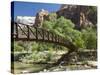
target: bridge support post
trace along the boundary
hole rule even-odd
[[[42,34],[43,36],[42,37],[44,41],[44,30],[42,28]]]
[[[54,41],[54,36],[52,32],[52,41]]]
[[[36,31],[36,40],[38,40],[38,31],[37,27],[35,27]]]
[[[27,26],[27,37],[29,40],[30,37],[29,26]]]
[[[47,37],[49,41],[49,32],[47,30]]]
[[[16,38],[18,38],[18,25],[19,24],[15,23],[15,27],[16,31],[15,30],[16,34]]]

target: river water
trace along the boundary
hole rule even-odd
[[[28,73],[32,73],[45,72],[49,72],[60,71],[64,71],[77,70],[82,70],[91,69],[95,69],[97,68],[93,68],[89,66],[85,65],[70,65],[58,66],[48,68],[47,65],[48,67],[48,64],[28,64],[20,62],[14,62],[14,66],[12,68],[13,73],[15,74]],[[47,67],[48,69],[46,69]],[[50,66],[51,65],[49,65],[49,66]]]
[[[46,66],[48,65],[46,64],[29,64],[18,62],[14,62],[14,66],[12,67],[12,71],[15,73],[33,73],[43,71]]]

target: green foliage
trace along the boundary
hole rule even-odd
[[[47,54],[46,61],[50,61],[53,57],[52,52],[48,52]]]
[[[28,63],[39,62],[44,63],[50,61],[51,61],[51,60],[53,57],[53,53],[50,51],[45,51],[47,52],[43,51],[33,51],[33,53],[31,53],[31,54],[21,58],[20,61]]]
[[[51,19],[44,21],[43,26],[43,28],[48,29],[50,31],[51,31],[56,34],[60,36],[65,38],[66,39],[71,41],[76,45],[79,47],[84,47],[83,43],[84,45],[84,40],[83,42],[81,32],[75,29],[74,28],[75,25],[70,21],[72,20],[66,19],[65,18],[61,16],[60,18],[55,18],[53,16],[53,19]],[[48,15],[52,18],[53,15]],[[54,22],[53,20],[54,19]]]
[[[14,51],[22,51],[24,48],[23,47],[18,44],[20,43],[14,43]]]
[[[17,41],[19,42],[14,42],[14,51],[25,51],[23,52],[28,51],[30,51],[31,47],[30,49],[31,43],[24,42],[22,41]],[[12,46],[13,46],[13,45],[12,44]]]
[[[83,29],[82,32],[83,36],[83,40],[86,42],[84,42],[87,49],[96,49],[97,47],[97,36],[96,29],[92,28],[86,28],[88,29]]]
[[[97,23],[97,7],[95,6],[90,6],[92,7],[88,7],[88,13],[89,19],[94,25],[95,27]]]
[[[77,47],[84,48],[85,47],[84,42],[83,38],[82,40],[82,36],[81,32],[77,31],[78,30],[73,30],[73,31],[70,37],[72,37],[74,43]]]
[[[69,40],[78,47],[83,48],[87,48],[91,49],[92,48],[96,48],[96,42],[97,38],[96,40],[97,35],[96,37],[96,31],[95,30],[97,29],[93,30],[95,28],[87,28],[86,30],[82,30],[82,32],[75,29],[74,28],[75,25],[70,21],[72,20],[66,19],[63,17],[58,18],[56,17],[52,17],[56,14],[51,14],[50,16],[49,14],[50,19],[45,21],[44,22],[43,24],[44,28],[49,30],[50,31],[51,31],[56,34],[60,36],[65,38],[65,39]],[[95,13],[96,9],[92,7],[89,7],[89,14],[90,12],[92,13],[90,14]],[[92,10],[93,12],[91,12]]]
[[[32,46],[32,51],[45,51],[49,50],[52,46],[52,44],[47,44],[43,42],[41,45],[41,42],[35,43],[37,42],[33,42],[31,46]]]
[[[38,43],[34,42],[30,45],[32,46],[32,51],[36,51],[38,47]]]
[[[56,13],[53,13],[49,14],[49,20],[53,22],[55,22],[57,18],[57,14]]]
[[[74,28],[74,24],[70,21],[72,20],[66,19],[62,16],[59,18],[58,17],[55,27],[58,26],[56,27],[67,28]]]

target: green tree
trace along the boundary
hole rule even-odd
[[[84,41],[83,41],[81,32],[75,29],[74,28],[75,25],[70,21],[72,20],[66,19],[65,18],[61,16],[60,18],[55,18],[53,16],[53,19],[51,19],[44,21],[43,25],[44,27],[45,28],[49,30],[50,31],[51,31],[56,34],[60,36],[65,38],[66,39],[72,41],[70,42],[74,42],[72,43],[76,45],[79,47],[84,47]],[[55,21],[52,20],[54,19]]]
[[[97,32],[95,28],[86,28],[88,29],[83,29],[82,31],[82,35],[85,45],[87,49],[96,49],[97,47],[97,33],[95,32]]]

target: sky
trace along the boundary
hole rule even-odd
[[[59,9],[61,6],[61,4],[55,4],[45,3],[41,3],[27,2],[23,2],[15,1],[11,3],[11,15],[14,19],[16,16],[35,16],[37,12],[41,9],[44,9],[50,11],[48,12],[53,12],[59,10]]]

